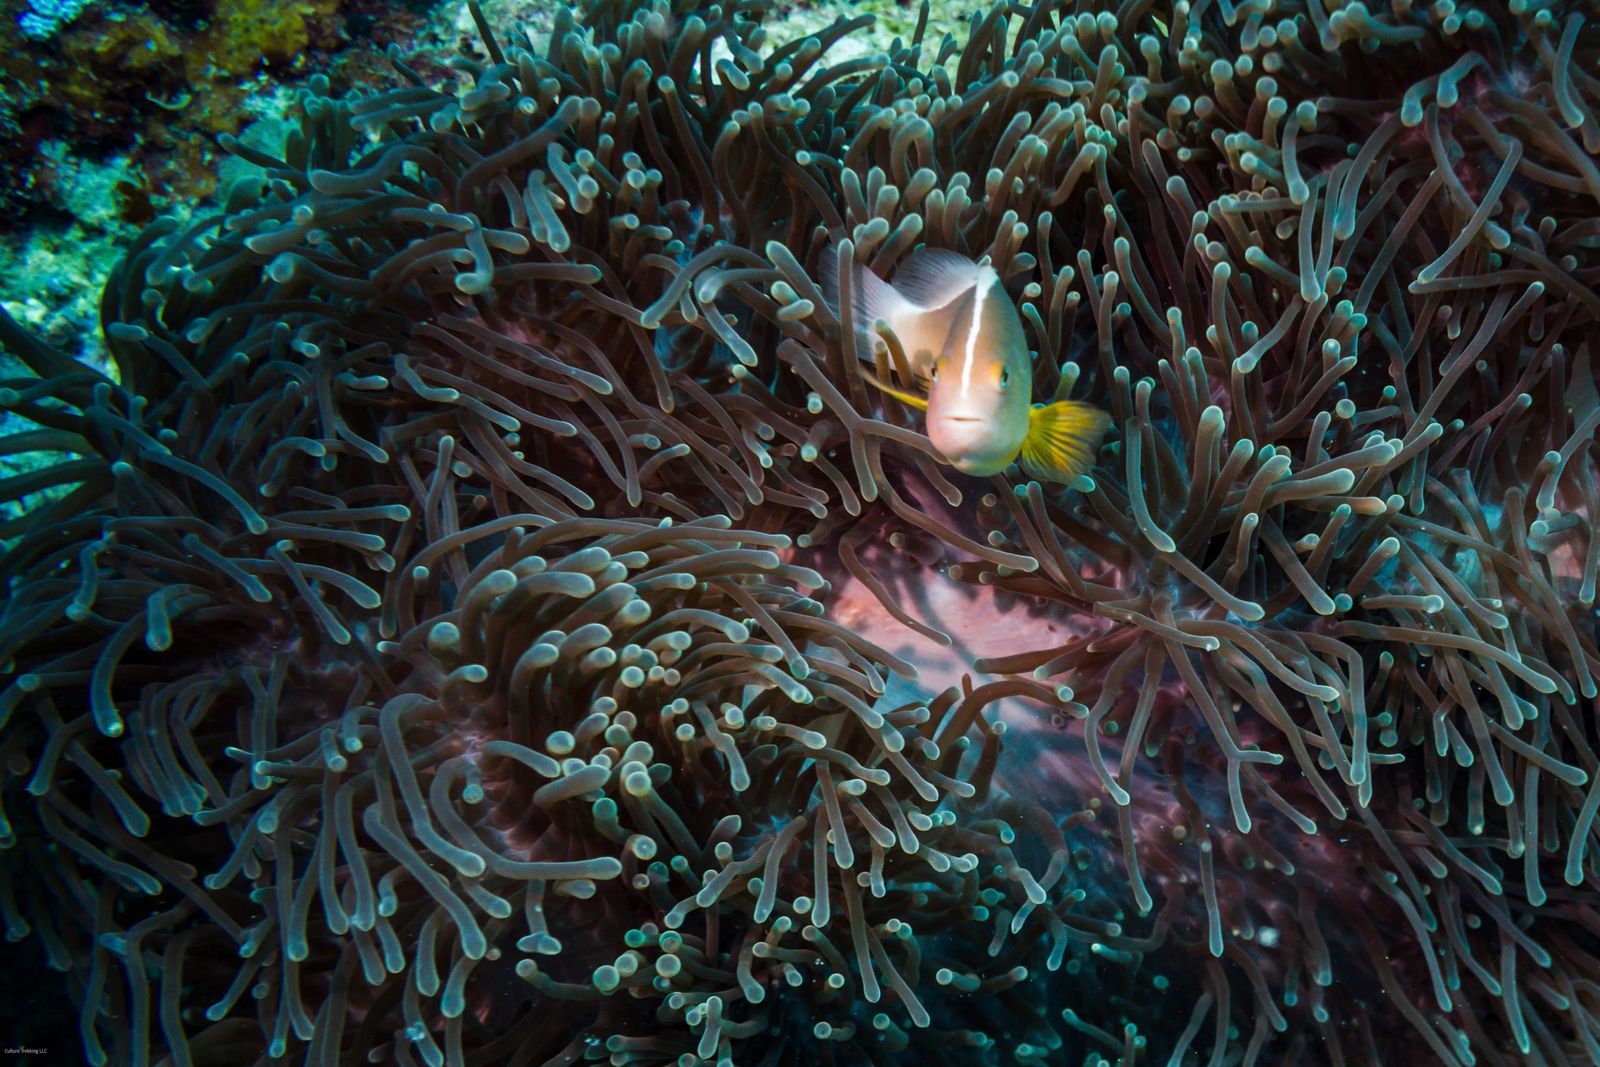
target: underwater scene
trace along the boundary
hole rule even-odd
[[[1600,1060],[1600,4],[1594,0],[576,0],[3,0],[0,13],[0,871],[0,1064],[112,1067],[852,1067],[1576,1067]]]

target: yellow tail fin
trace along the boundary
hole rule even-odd
[[[1092,468],[1102,438],[1111,423],[1110,415],[1091,405],[1077,401],[1060,401],[1046,405],[1036,405],[1029,411],[1029,429],[1016,461],[1029,477],[1045,482],[1069,483]]]

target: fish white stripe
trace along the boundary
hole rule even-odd
[[[964,360],[961,373],[960,397],[964,400],[969,398],[972,372],[976,359],[976,347],[980,331],[982,302],[990,287],[991,279],[995,277],[991,268],[984,268],[975,287],[972,316],[966,343]]]

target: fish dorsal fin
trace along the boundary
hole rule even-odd
[[[944,249],[924,248],[912,254],[894,273],[893,286],[901,297],[924,310],[943,308],[981,283],[985,277],[993,274],[992,269],[978,264],[958,253]]]
[[[1029,428],[1017,460],[1025,474],[1042,482],[1070,483],[1092,467],[1102,438],[1111,423],[1110,415],[1091,405],[1077,401],[1059,401],[1051,404],[1036,406],[1029,411]]]
[[[819,286],[827,306],[837,319],[840,310],[838,270],[837,262],[838,241],[831,241],[820,257],[818,268],[818,276]]]
[[[873,324],[879,319],[885,320],[892,328],[904,323],[906,316],[917,309],[899,294],[894,287],[880,278],[871,270],[853,262],[851,274],[851,308],[857,337],[858,357],[870,359]],[[838,267],[838,245],[835,241],[823,252],[819,272],[822,292],[831,310],[838,316],[840,308],[840,291]]]

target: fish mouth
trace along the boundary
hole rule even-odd
[[[956,415],[946,415],[942,417],[941,421],[948,423],[961,424],[980,424],[986,420],[974,416]]]

